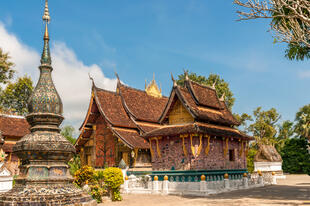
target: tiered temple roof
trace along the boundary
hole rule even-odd
[[[175,135],[185,133],[206,133],[217,136],[232,137],[243,139],[251,138],[233,127],[240,125],[239,124],[227,107],[224,101],[219,98],[214,88],[196,83],[186,78],[184,87],[178,86],[175,82],[169,98],[150,94],[144,91],[129,87],[123,84],[118,80],[116,92],[113,92],[98,88],[93,84],[91,101],[87,115],[80,129],[81,134],[77,141],[76,146],[78,149],[89,140],[92,133],[92,126],[101,114],[104,118],[108,126],[116,136],[126,144],[129,148],[149,148],[149,143],[143,138],[159,136]],[[169,124],[169,115],[173,108],[179,101],[189,114],[189,121],[175,124]]]
[[[111,131],[126,145],[131,148],[147,149],[149,146],[148,141],[141,137],[142,134],[160,127],[159,123],[157,121],[167,101],[167,97],[156,97],[149,95],[144,91],[132,88],[124,85],[118,80],[117,92],[108,91],[97,87],[93,84],[91,101],[87,115],[80,129],[81,133],[77,141],[76,146],[78,149],[88,141],[92,133],[93,128],[91,127],[99,116],[102,115]]]
[[[159,119],[159,123],[162,125],[161,127],[143,134],[143,137],[153,137],[175,135],[187,133],[207,133],[214,136],[233,137],[243,139],[252,139],[250,137],[236,129],[233,127],[240,125],[240,124],[234,117],[227,107],[225,101],[219,98],[214,88],[196,83],[186,78],[184,83],[184,87],[178,86],[175,82],[168,101],[168,102]],[[169,116],[177,102],[181,102],[183,107],[192,119],[189,118],[182,123],[169,123]]]

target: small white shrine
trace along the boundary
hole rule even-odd
[[[13,185],[13,178],[12,174],[8,168],[6,167],[5,160],[6,155],[5,154],[1,148],[0,150],[0,193],[5,192],[6,192],[12,189]]]
[[[259,145],[259,149],[257,153],[254,158],[254,171],[257,172],[259,171],[264,172],[275,172],[276,178],[279,179],[285,178],[284,174],[283,176],[282,163],[282,159],[280,155],[277,151],[276,148],[270,145]]]

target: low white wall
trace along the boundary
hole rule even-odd
[[[259,187],[263,186],[267,184],[275,184],[275,177],[270,174],[270,178],[265,178],[262,176],[243,177],[242,179],[237,179],[233,180],[227,179],[216,181],[211,181],[189,182],[180,182],[164,180],[165,181],[155,181],[143,182],[138,178],[132,175],[129,178],[129,180],[125,180],[124,189],[123,191],[126,193],[137,193],[160,194],[167,194],[184,195],[201,196],[205,196],[211,194],[215,194],[229,191]]]
[[[254,162],[254,171],[256,171],[257,173],[258,170],[263,171],[273,171],[277,172],[278,171],[282,171],[282,162]]]

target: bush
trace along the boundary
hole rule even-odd
[[[255,172],[254,171],[254,156],[256,155],[257,151],[254,147],[251,147],[248,152],[247,157],[247,168],[249,173]]]
[[[93,199],[94,199],[98,202],[96,203],[101,203],[102,201],[102,197],[107,191],[106,192],[105,188],[98,184],[94,184],[90,186],[90,187],[91,192],[90,193]]]
[[[106,168],[103,172],[104,182],[108,188],[111,195],[112,202],[113,201],[121,201],[122,199],[121,195],[120,194],[120,186],[124,183],[123,176],[121,169],[113,167],[109,167],[111,168]]]
[[[74,156],[68,163],[68,164],[70,167],[70,169],[69,170],[71,175],[72,175],[73,177],[77,170],[79,170],[81,167],[81,163],[80,156],[78,155]]]
[[[92,183],[93,181],[93,177],[95,172],[93,168],[89,166],[83,166],[83,167],[76,171],[76,173],[74,175],[74,182],[77,186],[81,187],[87,182]]]
[[[307,145],[309,145],[309,144],[305,138],[293,138],[287,140],[281,152],[281,155],[283,160],[282,167],[284,172],[293,173],[291,174],[305,173],[310,175],[310,155],[307,149]]]

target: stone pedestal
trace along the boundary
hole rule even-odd
[[[152,193],[156,194],[159,193],[159,184],[158,180],[154,180],[153,183]]]
[[[207,190],[207,184],[205,180],[201,180],[200,183],[200,191],[202,192],[206,192]]]
[[[264,186],[264,183],[263,176],[259,176],[258,179],[258,183],[260,186]]]
[[[127,176],[126,175],[124,182],[124,192],[125,194],[129,193],[129,181]]]
[[[225,189],[229,189],[230,188],[229,179],[224,179],[224,185]]]
[[[163,194],[166,194],[164,195],[168,194],[169,190],[169,181],[168,180],[164,180],[163,182],[163,186],[162,191],[163,189]]]
[[[248,178],[247,177],[243,177],[243,186],[246,190],[249,186],[248,183]]]

